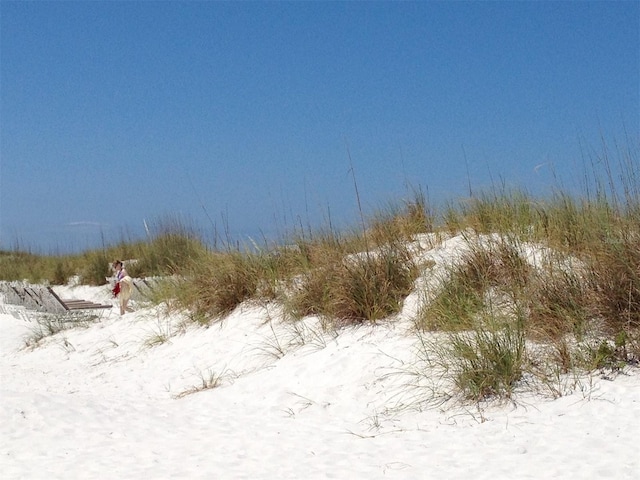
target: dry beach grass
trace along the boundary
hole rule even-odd
[[[561,192],[546,200],[534,199],[522,191],[494,190],[437,214],[420,190],[402,206],[378,213],[360,227],[348,232],[300,230],[280,246],[210,248],[178,220],[161,222],[150,241],[120,244],[75,256],[55,257],[5,251],[0,258],[4,280],[24,278],[58,284],[62,278],[76,273],[87,284],[105,283],[109,258],[136,258],[128,267],[133,277],[161,276],[150,300],[166,307],[169,312],[187,312],[192,322],[204,326],[221,321],[244,303],[280,305],[281,320],[293,324],[307,317],[317,315],[325,332],[351,325],[395,321],[408,295],[418,296],[417,309],[410,317],[416,336],[429,331],[445,333],[448,347],[439,349],[440,361],[456,372],[454,385],[470,399],[481,400],[493,396],[507,396],[526,373],[541,379],[556,372],[583,371],[637,364],[640,353],[640,215],[637,164],[627,162],[623,192],[609,191],[599,183],[591,196],[573,198]]]
[[[345,396],[354,395],[368,428],[354,428],[354,418],[346,413],[344,430],[361,439],[403,433],[419,437],[421,430],[406,427],[406,412],[437,412],[449,421],[463,417],[481,423],[504,414],[503,405],[533,406],[537,398],[591,398],[602,378],[634,383],[640,358],[640,210],[637,162],[626,166],[622,192],[612,190],[599,183],[582,198],[559,193],[541,201],[521,191],[495,190],[437,213],[420,191],[402,206],[378,213],[350,232],[300,230],[279,245],[245,249],[227,244],[212,249],[180,222],[162,223],[148,242],[126,242],[74,256],[43,256],[18,252],[1,253],[3,280],[28,280],[53,284],[56,288],[104,301],[106,269],[111,258],[134,258],[127,268],[133,277],[156,277],[153,290],[135,302],[137,312],[122,317],[66,319],[22,311],[32,329],[24,338],[18,358],[28,366],[42,352],[74,360],[103,378],[123,379],[107,367],[137,369],[145,362],[155,366],[152,379],[138,373],[129,380],[157,400],[162,389],[171,400],[185,402],[205,391],[218,392],[233,385],[245,401],[277,424],[264,407],[249,399],[252,376],[263,378],[259,392],[294,392],[295,402],[263,394],[292,418],[303,417],[308,409],[317,413],[311,420],[318,429],[336,405],[352,409]],[[618,445],[615,467],[605,461],[601,471],[615,471],[624,479],[637,465],[627,445]],[[3,375],[21,392],[27,367],[3,357]],[[245,416],[228,392],[215,397],[238,415]],[[394,469],[388,462],[384,467],[352,471],[380,477]],[[248,478],[260,468],[235,466],[237,474],[225,478]],[[343,375],[365,387],[366,392],[338,383]],[[75,389],[106,388],[90,378]],[[89,286],[62,286],[74,274]],[[316,478],[328,468],[335,473],[352,470],[323,466],[314,470]],[[419,478],[415,461],[408,477],[396,472],[394,478]],[[454,479],[457,470],[443,467],[435,470]],[[534,460],[522,478],[535,478]],[[293,378],[269,375],[289,368]],[[64,363],[50,368],[64,373],[71,364]],[[294,468],[280,478],[295,478],[300,472]],[[180,473],[175,463],[163,461],[171,472]],[[17,407],[22,397],[16,393],[9,402]],[[633,432],[623,432],[617,437],[633,439]],[[16,331],[25,329],[16,323],[5,323]],[[502,468],[494,464],[487,472],[503,472]],[[138,473],[158,474],[151,466]],[[5,458],[14,473],[21,468]],[[618,390],[612,404],[623,401]],[[17,443],[25,439],[9,432]],[[118,478],[136,478],[123,472]]]

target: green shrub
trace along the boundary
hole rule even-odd
[[[417,275],[417,269],[406,249],[399,245],[388,245],[371,254],[362,254],[349,258],[341,263],[337,271],[333,274],[330,284],[332,288],[331,296],[333,301],[325,307],[328,313],[335,318],[345,320],[349,323],[357,323],[365,321],[378,321],[399,312],[403,300],[411,291]]]
[[[523,300],[524,307],[528,313],[527,320],[527,332],[534,338],[556,341],[568,334],[572,334],[580,338],[585,335],[588,322],[592,317],[589,307],[588,292],[584,282],[577,273],[551,265],[549,269],[538,273],[532,281]]]
[[[626,329],[640,327],[640,229],[636,224],[635,229],[629,225],[619,233],[618,237],[602,244],[600,249],[593,252],[587,279],[591,301],[590,306],[604,321],[610,334],[614,335]]]
[[[391,205],[387,211],[379,211],[369,222],[367,230],[367,235],[371,238],[373,246],[382,246],[397,242],[407,242],[413,240],[413,237],[418,234],[432,232],[436,223],[435,214],[424,195],[421,191],[416,191],[412,200],[406,201],[402,207]]]
[[[106,250],[98,250],[84,255],[85,262],[81,271],[81,275],[83,283],[91,285],[103,285],[107,283],[106,279],[112,275],[111,267],[110,266],[114,259],[109,256]]]
[[[451,369],[455,385],[466,398],[478,401],[492,396],[505,397],[511,397],[514,388],[523,375],[525,358],[525,337],[521,322],[515,324],[505,323],[499,326],[490,324],[481,325],[469,332],[450,333],[450,344],[448,350],[448,361]]]
[[[441,330],[458,331],[469,328],[473,325],[475,316],[479,314],[491,300],[488,295],[502,294],[513,302],[522,296],[522,293],[529,281],[531,269],[520,253],[515,239],[489,240],[484,241],[479,238],[470,238],[468,250],[455,264],[450,267],[435,296],[420,311],[416,322],[419,328],[429,330],[437,329]]]
[[[200,258],[186,269],[186,276],[181,283],[180,302],[183,307],[192,310],[197,318],[203,320],[220,319],[232,312],[235,308],[248,299],[254,298],[257,291],[258,282],[257,267],[256,263],[251,255],[238,252],[230,252],[222,254],[218,253]]]
[[[338,258],[337,251],[331,254],[332,261],[307,271],[298,281],[299,285],[291,296],[288,303],[290,312],[297,317],[314,314],[320,315],[331,324],[335,322],[340,324],[361,323],[367,321],[374,322],[390,316],[399,311],[403,300],[412,290],[418,271],[405,245],[389,245],[374,252],[369,252]]]

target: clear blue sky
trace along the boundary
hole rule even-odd
[[[600,150],[601,142],[638,145],[640,126],[640,1],[506,2],[20,2],[0,1],[1,41],[0,248],[22,247],[46,253],[82,249],[144,233],[143,220],[155,225],[167,216],[183,218],[212,236],[213,225],[237,238],[281,235],[299,220],[305,225],[325,225],[329,211],[335,225],[358,225],[358,208],[350,166],[352,165],[365,214],[411,196],[410,187],[424,189],[433,202],[455,201],[468,195],[468,183],[477,191],[500,182],[542,193],[560,180],[571,189],[579,183],[585,152]]]

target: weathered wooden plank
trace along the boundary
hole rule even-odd
[[[56,300],[68,311],[72,310],[97,309],[103,309],[112,308],[112,305],[100,304],[84,300],[80,300],[72,299],[64,300],[59,297],[51,287],[47,287],[47,289]]]

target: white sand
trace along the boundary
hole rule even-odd
[[[220,324],[207,328],[188,326],[176,315],[167,318],[153,308],[141,308],[120,318],[115,307],[90,327],[66,330],[42,340],[36,348],[24,347],[34,325],[16,306],[0,305],[0,370],[2,374],[0,412],[0,475],[2,479],[319,479],[447,479],[640,478],[640,373],[631,367],[612,381],[597,376],[581,379],[574,391],[555,400],[524,394],[513,404],[487,405],[482,414],[473,408],[427,409],[393,408],[408,398],[407,375],[401,374],[415,366],[414,338],[400,322],[393,325],[345,329],[336,337],[321,334],[313,318],[304,323],[308,329],[297,333],[276,319],[277,314],[258,307],[240,309]],[[107,287],[55,287],[64,296],[110,302]],[[219,376],[220,386],[188,395],[181,394]]]

